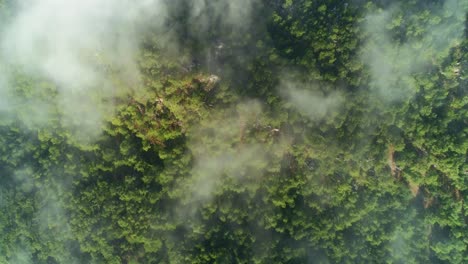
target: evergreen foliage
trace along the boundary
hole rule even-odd
[[[468,263],[468,159],[468,45],[466,23],[467,1],[372,1],[304,0],[240,1],[252,4],[249,26],[239,28],[216,13],[230,6],[222,1],[207,2],[198,17],[190,15],[193,2],[180,0],[168,5],[168,21],[163,29],[148,27],[140,36],[136,62],[139,70],[138,81],[130,80],[113,58],[100,57],[94,66],[111,80],[112,89],[95,90],[88,95],[105,110],[98,131],[88,138],[77,131],[87,124],[63,122],[71,117],[64,111],[60,83],[8,61],[0,61],[0,69],[9,77],[7,93],[0,90],[0,95],[13,100],[7,103],[0,102],[0,263]],[[0,15],[7,21],[17,7],[13,1],[0,1]]]

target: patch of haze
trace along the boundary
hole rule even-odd
[[[413,75],[422,72],[427,68],[436,65],[446,56],[451,48],[460,44],[463,38],[465,14],[463,10],[467,10],[459,0],[447,0],[444,4],[442,9],[437,11],[431,11],[431,17],[429,22],[420,29],[422,33],[418,38],[410,37],[401,43],[392,39],[389,30],[390,24],[400,24],[398,14],[402,13],[401,8],[397,6],[375,13],[367,15],[363,27],[364,31],[368,38],[361,51],[361,57],[364,63],[369,67],[371,78],[371,87],[384,102],[390,102],[401,101],[413,95],[418,89],[415,84]],[[406,27],[399,30],[407,31]]]
[[[212,196],[222,192],[223,181],[226,177],[241,181],[253,171],[248,169],[257,166],[264,167],[267,160],[266,153],[263,152],[264,148],[260,145],[250,145],[244,149],[237,150],[233,149],[225,149],[225,153],[220,153],[216,155],[205,156],[201,155],[197,157],[195,165],[192,171],[191,188],[192,189],[190,202],[205,202],[210,200]]]
[[[179,49],[174,41],[167,10],[172,5],[180,5],[181,1],[145,0],[136,2],[127,0],[93,0],[73,1],[51,0],[31,0],[19,3],[13,10],[11,16],[1,30],[0,43],[1,47],[0,60],[6,65],[18,67],[28,75],[41,77],[57,86],[58,94],[56,103],[62,114],[61,122],[75,134],[84,139],[91,139],[100,133],[103,120],[107,115],[112,114],[114,107],[111,98],[121,93],[131,92],[140,86],[139,72],[135,57],[142,37],[148,29],[157,35],[157,41],[167,49]],[[189,30],[203,38],[212,33],[209,28],[217,25],[235,32],[248,30],[252,20],[251,13],[256,0],[226,1],[215,1],[197,0],[188,2],[189,9],[188,22]],[[34,118],[35,123],[47,124],[48,115]],[[0,86],[0,96],[13,86],[8,84]],[[41,111],[42,105],[31,104],[37,111]],[[5,100],[16,101],[14,97]],[[8,79],[7,75],[0,79]]]
[[[4,75],[3,77],[1,73],[0,75],[0,113],[7,111],[10,108],[9,97],[7,90],[7,82]],[[0,72],[4,72],[4,70],[2,66],[0,64]]]
[[[67,243],[73,240],[73,235],[69,223],[70,219],[66,213],[65,204],[67,192],[60,183],[50,180],[39,183],[33,178],[34,170],[29,166],[25,165],[24,167],[14,172],[14,178],[16,190],[25,193],[34,195],[29,198],[34,200],[30,206],[37,208],[32,214],[30,219],[24,218],[15,220],[20,222],[18,228],[25,228],[27,225],[27,230],[19,230],[20,234],[25,232],[25,238],[17,239],[23,244],[18,248],[13,248],[13,255],[9,257],[11,263],[33,263],[32,258],[33,254],[46,254],[58,261],[60,263],[80,263],[73,255]],[[38,252],[37,248],[30,245],[33,243],[40,243],[40,247],[43,251]],[[36,238],[30,241],[31,236]],[[10,201],[15,201],[14,197]],[[15,206],[13,203],[9,206]],[[18,222],[14,223],[18,226]],[[59,245],[59,247],[54,246]]]
[[[75,138],[87,142],[94,139],[101,131],[104,116],[113,112],[112,97],[120,93],[128,93],[140,86],[139,73],[135,58],[138,52],[139,34],[143,33],[148,22],[164,24],[164,6],[160,0],[145,0],[136,2],[127,0],[93,0],[73,1],[51,0],[31,0],[19,2],[5,23],[0,27],[0,122],[11,121],[16,118],[32,130],[46,128],[52,130],[56,129],[56,118],[60,118],[59,122],[74,134]],[[27,231],[33,234],[47,252],[41,252],[56,258],[61,263],[78,263],[71,259],[69,249],[65,242],[72,237],[64,203],[69,192],[66,180],[59,177],[60,173],[53,170],[47,171],[55,176],[45,180],[32,178],[38,173],[30,169],[15,168],[15,184],[21,192],[28,193],[36,186],[40,186],[34,197],[37,205]],[[29,239],[18,238],[18,246],[12,245],[13,251],[9,262],[14,263],[32,263],[33,252],[39,249],[31,247]],[[51,245],[63,245],[63,248],[47,248]],[[18,90],[25,92],[25,96],[18,94]]]
[[[57,260],[60,263],[79,263],[71,253],[71,249],[67,247],[67,242],[71,241],[74,239],[69,222],[70,222],[70,218],[66,213],[64,202],[67,200],[64,199],[66,191],[60,188],[49,186],[45,186],[39,191],[38,198],[38,205],[39,209],[36,213],[35,220],[38,224],[38,229],[40,241],[53,241],[54,244],[61,245],[63,248],[50,248],[50,256]],[[62,253],[64,252],[68,253],[65,255]]]
[[[189,141],[188,146],[193,155],[194,163],[190,177],[183,179],[181,185],[186,194],[185,201],[189,206],[178,212],[179,215],[183,215],[183,219],[187,219],[187,216],[193,217],[199,209],[212,201],[218,195],[225,191],[224,187],[228,181],[230,186],[241,192],[254,193],[263,176],[273,167],[278,165],[280,160],[289,146],[290,141],[273,130],[267,124],[264,119],[265,115],[259,102],[249,101],[238,104],[234,110],[230,110],[218,117],[208,120],[195,129]],[[247,143],[247,133],[263,130],[262,136],[266,138]]]
[[[257,101],[245,101],[227,109],[214,109],[211,116],[203,121],[189,133],[190,137],[187,145],[192,155],[194,164],[188,176],[180,179],[178,189],[183,191],[182,199],[178,206],[174,207],[173,212],[179,222],[196,236],[202,236],[205,228],[203,217],[205,210],[219,209],[218,198],[223,197],[229,199],[224,194],[234,193],[246,200],[255,199],[266,177],[270,174],[275,175],[280,169],[282,159],[291,146],[291,140],[279,129],[274,127],[269,121],[268,115],[262,108],[261,104]],[[270,249],[264,248],[256,248],[254,254],[260,256]],[[265,242],[269,243],[268,236],[256,238]],[[175,243],[181,243],[180,238],[169,238]],[[255,224],[249,222],[250,227],[255,229]],[[232,200],[233,204],[241,201]],[[251,133],[257,134],[252,138]]]
[[[338,112],[344,100],[344,96],[338,91],[334,91],[326,95],[321,90],[319,84],[297,82],[293,81],[288,81],[284,79],[279,86],[280,92],[290,105],[306,117],[313,121],[320,121]]]
[[[33,263],[32,258],[32,252],[31,248],[28,244],[28,243],[22,241],[22,244],[18,245],[15,246],[13,250],[13,254],[11,258],[9,263],[26,264],[28,264]]]
[[[176,13],[180,16],[184,16],[182,28],[182,38],[179,43],[182,49],[186,49],[190,51],[194,63],[215,74],[234,74],[239,78],[239,71],[232,73],[232,67],[236,64],[244,64],[254,56],[255,45],[252,39],[252,34],[259,25],[260,18],[255,18],[254,15],[255,8],[260,5],[261,1],[257,0],[241,0],[237,1],[221,0],[216,1],[206,0],[181,0],[174,1]],[[185,43],[196,43],[188,48]],[[229,63],[225,62],[229,59]]]
[[[408,240],[410,240],[412,235],[412,232],[407,232],[411,230],[401,230],[401,228],[397,228],[393,234],[393,235],[390,242],[390,253],[393,260],[397,263],[404,263],[404,260],[407,260],[409,256],[408,257],[408,252],[406,251],[410,245],[408,244]]]
[[[63,114],[62,121],[66,127],[84,137],[95,137],[100,131],[104,115],[112,113],[113,107],[111,98],[122,88],[115,84],[115,79],[122,79],[127,89],[136,89],[139,85],[139,73],[135,58],[139,42],[139,35],[144,29],[144,23],[154,17],[153,23],[163,23],[164,6],[157,0],[147,0],[135,2],[126,0],[94,0],[72,1],[50,0],[32,0],[21,3],[13,13],[7,24],[3,26],[1,38],[1,58],[4,63],[19,68],[30,76],[38,76],[55,84],[58,90],[57,103]],[[0,94],[5,94],[5,90],[12,89],[12,83],[6,83],[0,87]],[[111,74],[110,69],[114,70],[118,74]],[[47,123],[47,117],[40,121]],[[1,76],[5,80],[10,76]],[[37,105],[39,111],[43,106]],[[31,89],[41,89],[36,86]]]
[[[220,1],[200,0],[191,1],[192,4],[191,19],[190,19],[195,30],[203,32],[207,32],[212,25],[213,22],[220,21],[223,25],[232,27],[238,30],[246,30],[252,21],[251,13],[254,6],[259,0],[248,0],[228,1],[226,0]],[[207,16],[208,9],[212,12],[213,16]]]
[[[399,219],[394,230],[390,234],[387,247],[389,251],[390,259],[395,263],[414,263],[420,261],[425,258],[417,254],[418,250],[413,247],[416,242],[421,247],[425,247],[429,253],[429,241],[424,240],[430,235],[426,221],[418,212],[414,205],[409,205],[408,209],[405,213],[405,216]]]
[[[56,116],[57,109],[62,114],[60,122],[77,136],[86,141],[92,139],[100,133],[104,116],[113,112],[112,96],[122,89],[136,89],[140,84],[138,68],[135,59],[141,35],[150,22],[160,34],[165,30],[158,27],[166,22],[165,10],[170,1],[156,0],[131,1],[127,0],[92,0],[74,1],[52,0],[32,0],[23,2],[13,13],[7,24],[2,25],[0,40],[0,67],[16,67],[27,75],[50,82],[56,88],[57,96],[49,101],[33,98],[24,99],[14,95],[14,76],[6,71],[0,72],[0,111],[13,113],[32,128],[46,126],[50,126],[50,118]],[[225,174],[239,182],[250,177],[243,166],[256,166],[261,162],[263,168],[269,159],[263,144],[248,144],[242,147],[234,148],[232,146],[216,144],[227,140],[236,141],[239,146],[239,135],[243,120],[259,114],[260,110],[259,104],[247,103],[240,107],[239,116],[211,123],[218,129],[215,133],[218,140],[214,145],[203,145],[200,134],[196,135],[190,148],[196,151],[194,174],[187,182],[191,204],[198,205],[212,198]],[[223,23],[237,29],[242,28],[247,29],[251,7],[254,2],[249,0],[212,2],[198,0],[191,11],[191,28],[205,34],[212,21],[205,13],[208,6],[215,10],[215,17]],[[51,234],[61,241],[72,236],[63,203],[63,190],[54,193],[51,186],[39,191],[38,209],[35,213],[35,220],[39,226],[41,239],[48,241],[47,235]],[[16,177],[26,191],[30,189],[33,172],[25,170],[17,172]],[[13,259],[15,263],[31,263],[31,249],[22,246]],[[36,82],[31,82],[31,89],[36,90],[44,88]],[[222,150],[209,157],[204,153],[211,153],[212,147]],[[165,41],[171,36],[159,36]],[[58,252],[57,259],[64,257]],[[121,88],[117,83],[125,83]],[[26,106],[27,110],[19,110]]]

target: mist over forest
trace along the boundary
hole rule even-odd
[[[468,263],[468,8],[468,0],[138,0],[0,0],[0,264],[168,263]]]

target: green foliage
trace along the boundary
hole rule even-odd
[[[439,1],[400,1],[400,7],[388,7],[386,1],[356,1],[312,0],[256,1],[254,15],[262,16],[251,31],[216,22],[219,17],[212,15],[208,28],[189,31],[189,1],[180,0],[168,10],[180,51],[174,52],[155,31],[144,32],[137,60],[141,76],[138,85],[124,81],[113,65],[107,65],[114,85],[124,91],[106,98],[116,107],[104,120],[95,139],[83,141],[74,130],[80,128],[63,122],[66,117],[61,108],[60,89],[52,81],[33,75],[14,65],[3,65],[11,78],[7,92],[12,104],[0,111],[0,263],[432,263],[467,263],[468,176],[467,159],[468,110],[467,89],[468,44],[466,37],[447,49],[435,48],[430,29],[458,19],[456,14],[441,13]],[[423,57],[415,70],[402,71],[413,64],[405,59],[391,64],[396,73],[388,72],[389,92],[410,91],[396,100],[389,100],[377,92],[373,68],[363,62],[369,41],[391,45],[381,50],[396,51],[408,44]],[[311,119],[284,96],[289,78],[304,86],[305,90],[327,95],[340,94],[345,100],[322,119]],[[381,20],[388,34],[372,40],[363,26],[367,12],[383,12],[381,8],[397,10]],[[204,12],[215,12],[211,3]],[[2,11],[8,1],[0,1]]]

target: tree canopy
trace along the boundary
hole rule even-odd
[[[468,263],[468,162],[468,79],[467,0],[360,1],[315,0],[167,1],[150,0],[140,3],[89,1],[64,10],[56,0],[23,2],[0,0],[0,235],[0,263]]]

